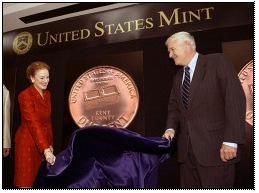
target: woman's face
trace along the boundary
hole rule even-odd
[[[49,71],[46,69],[40,69],[35,72],[35,76],[30,78],[32,79],[31,80],[35,87],[39,90],[43,90],[47,89],[47,88],[49,81]]]

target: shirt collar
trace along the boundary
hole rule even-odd
[[[188,65],[190,67],[190,71],[194,72],[196,65],[198,57],[198,53],[196,52],[194,56]]]

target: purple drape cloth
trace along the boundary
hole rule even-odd
[[[86,127],[88,128],[79,129],[72,134],[67,148],[56,156],[56,163],[52,166],[43,160],[34,183],[34,188],[157,188],[158,165],[172,156],[173,150],[172,142],[161,137],[143,137],[143,136],[125,129],[116,129],[100,126]]]

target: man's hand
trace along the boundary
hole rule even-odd
[[[222,146],[220,150],[220,157],[223,162],[226,162],[236,157],[237,157],[237,148],[229,146],[222,144]]]
[[[175,133],[175,131],[171,129],[168,129],[168,131],[167,129],[163,135],[163,137],[167,139],[171,139],[171,141],[174,137]]]

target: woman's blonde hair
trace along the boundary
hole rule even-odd
[[[26,74],[27,79],[31,82],[31,77],[34,77],[37,70],[42,69],[47,69],[49,72],[50,68],[49,65],[48,65],[44,62],[40,61],[36,61],[34,62],[33,62],[27,67]]]

